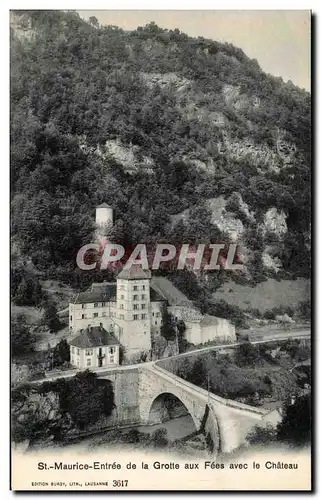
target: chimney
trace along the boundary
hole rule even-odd
[[[103,323],[100,323],[100,330],[103,331]]]

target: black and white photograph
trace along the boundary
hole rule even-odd
[[[11,489],[29,491],[240,490],[311,490],[311,213],[312,209],[311,118],[311,10],[10,10],[10,333]]]

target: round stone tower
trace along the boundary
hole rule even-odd
[[[99,227],[103,227],[107,226],[111,227],[113,224],[113,208],[109,205],[105,203],[102,204],[96,207],[96,225]]]

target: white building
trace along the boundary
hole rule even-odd
[[[119,342],[112,332],[106,331],[101,325],[88,327],[70,341],[70,361],[72,365],[80,369],[95,368],[104,366],[108,367],[119,364]]]
[[[186,328],[184,335],[187,341],[195,345],[207,342],[217,338],[235,340],[235,327],[228,320],[208,315],[202,315],[192,302],[166,278],[159,276],[151,277],[151,273],[136,265],[127,270],[123,269],[118,275],[116,283],[94,283],[87,291],[77,294],[69,305],[69,325],[72,334],[88,328],[100,326],[112,334],[125,349],[126,357],[129,358],[143,351],[150,357],[153,340],[161,334],[162,318],[165,307],[176,320],[183,320]]]
[[[117,283],[95,283],[86,291],[76,295],[69,305],[69,326],[72,333],[91,327],[100,325],[109,332],[113,332],[119,341],[125,348],[127,358],[142,351],[151,356],[152,335],[159,335],[162,322],[162,308],[166,303],[166,299],[155,291],[150,285],[151,277],[149,271],[142,270],[140,266],[132,266],[130,270],[122,270],[117,277]]]

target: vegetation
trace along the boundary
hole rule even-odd
[[[304,446],[311,443],[311,427],[312,419],[311,398],[311,394],[306,394],[296,399],[293,404],[286,404],[284,408],[284,414],[282,420],[277,429],[277,439],[280,441],[285,442],[294,446]]]
[[[75,258],[79,248],[90,240],[93,232],[94,207],[103,201],[113,203],[116,221],[112,236],[120,242],[131,244],[139,241],[154,242],[159,240],[192,242],[229,241],[212,221],[205,201],[222,195],[228,202],[228,209],[238,213],[237,192],[255,215],[247,243],[255,258],[249,267],[256,281],[266,277],[260,261],[266,237],[259,234],[259,226],[267,210],[274,207],[286,213],[288,231],[278,244],[277,253],[285,272],[294,277],[309,275],[310,257],[307,243],[310,220],[310,95],[292,84],[264,73],[256,61],[249,58],[238,48],[202,38],[192,38],[177,30],[163,29],[152,23],[129,33],[113,26],[100,26],[94,18],[85,23],[75,12],[43,11],[14,11],[17,21],[25,32],[29,25],[29,36],[17,36],[15,28],[11,32],[11,144],[12,236],[22,255],[30,258],[35,269],[44,276],[66,281],[77,287],[87,286],[89,281],[101,279],[109,273],[76,271]],[[39,304],[40,286],[29,276],[18,278],[13,279],[13,298],[22,304]],[[262,153],[257,160],[249,153],[233,156],[226,143],[243,144],[248,141]],[[282,153],[276,154],[274,161],[280,169],[279,174],[265,166],[265,147],[275,153],[280,136],[285,143]],[[125,160],[111,155],[108,144],[132,153],[135,159],[129,167]],[[190,218],[172,223],[172,215],[177,214],[190,207]],[[229,88],[235,91],[235,100],[227,100],[225,92]],[[291,154],[283,151],[294,146],[290,163],[283,159]],[[243,215],[242,221],[248,231],[250,223]],[[217,114],[225,125],[214,122]],[[258,99],[259,105],[254,107],[253,96]],[[13,267],[19,261],[14,256]]]
[[[61,339],[54,348],[52,354],[52,365],[55,366],[60,366],[65,363],[69,363],[70,361],[70,347],[68,343],[65,339]]]
[[[11,319],[11,351],[13,356],[17,356],[28,353],[33,351],[35,342],[33,335],[31,333],[30,328],[26,323],[26,319],[24,315],[20,314]]]
[[[265,445],[277,442],[289,445],[293,447],[301,447],[311,444],[311,394],[307,394],[295,399],[294,403],[288,402],[284,404],[282,420],[281,421],[276,428],[271,425],[264,427],[257,426],[251,430],[247,437],[248,443],[254,445],[256,444]]]
[[[227,354],[223,354],[218,351],[192,355],[179,359],[167,359],[160,362],[161,366],[182,378],[204,389],[226,398],[233,399],[252,405],[261,405],[265,400],[284,401],[293,394],[299,394],[305,382],[309,382],[309,373],[304,374],[292,370],[298,363],[311,358],[311,348],[298,341],[287,341],[280,344],[274,342],[258,345],[245,342]]]
[[[48,439],[56,441],[65,439],[69,433],[75,430],[83,430],[110,416],[114,407],[114,393],[110,381],[99,380],[96,374],[87,370],[70,379],[61,378],[53,382],[45,382],[38,389],[34,389],[27,385],[16,387],[12,392],[12,418],[13,440],[19,442],[27,439],[32,442],[38,440],[44,440]]]
[[[58,316],[58,314],[56,306],[52,301],[46,301],[44,304],[43,324],[52,332],[54,333],[58,331],[61,327],[62,326]]]

